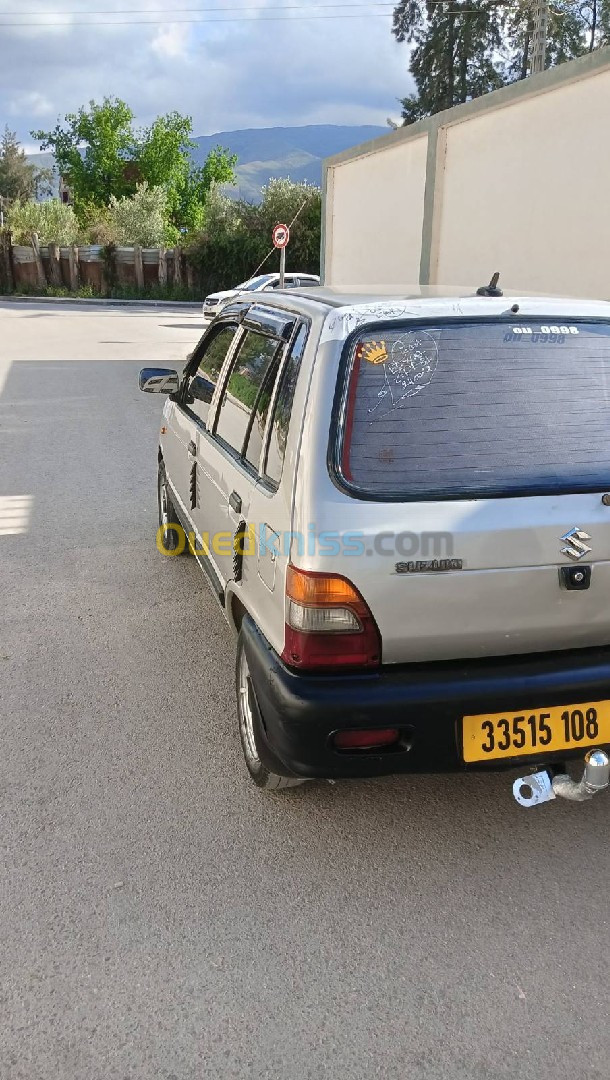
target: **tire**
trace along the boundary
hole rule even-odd
[[[277,791],[301,786],[306,780],[296,777],[285,777],[271,771],[264,766],[259,755],[257,729],[255,712],[253,708],[254,694],[242,636],[240,633],[237,646],[236,679],[237,707],[240,739],[245,762],[251,778],[256,785],[263,789]]]
[[[157,543],[160,550],[164,549],[165,553],[179,555],[190,553],[188,538],[182,546],[183,529],[173,504],[168,485],[164,463],[160,461],[158,472],[158,498],[159,528],[164,530],[157,533]],[[178,529],[167,527],[171,525],[178,526]]]

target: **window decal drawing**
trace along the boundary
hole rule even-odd
[[[400,408],[405,400],[422,391],[431,382],[438,364],[438,346],[431,334],[424,330],[417,330],[401,335],[392,345],[383,362],[384,382],[377,394],[377,402],[367,411],[375,419],[379,419],[395,409]],[[378,343],[372,342],[363,346],[363,355]]]

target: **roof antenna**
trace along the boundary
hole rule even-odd
[[[500,272],[495,272],[492,276],[489,285],[479,287],[475,295],[489,297],[500,297],[504,295],[502,289],[498,288],[498,283],[500,275]]]

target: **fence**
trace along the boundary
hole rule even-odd
[[[180,286],[185,285],[192,290],[196,287],[195,273],[181,248],[165,249],[149,249],[140,247],[62,246],[56,244],[40,245],[37,236],[33,233],[31,245],[12,245],[9,233],[0,235],[0,287],[9,292],[35,288],[45,289],[49,286],[62,287],[74,293],[83,286],[89,286],[93,292],[105,295],[115,286],[128,286],[143,291],[152,287]]]

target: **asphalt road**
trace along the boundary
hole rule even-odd
[[[202,1078],[477,1080],[606,1080],[610,1074],[608,944],[609,892],[608,827],[610,796],[577,807],[560,801],[527,812],[512,802],[512,774],[489,777],[392,778],[371,782],[313,783],[284,794],[262,794],[246,780],[238,743],[233,696],[233,640],[193,559],[166,560],[156,551],[156,439],[162,402],[137,392],[137,371],[143,360],[178,362],[197,340],[201,319],[194,315],[5,304],[0,306],[0,772],[2,872],[0,900],[0,1077],[4,1080],[198,1080]]]

